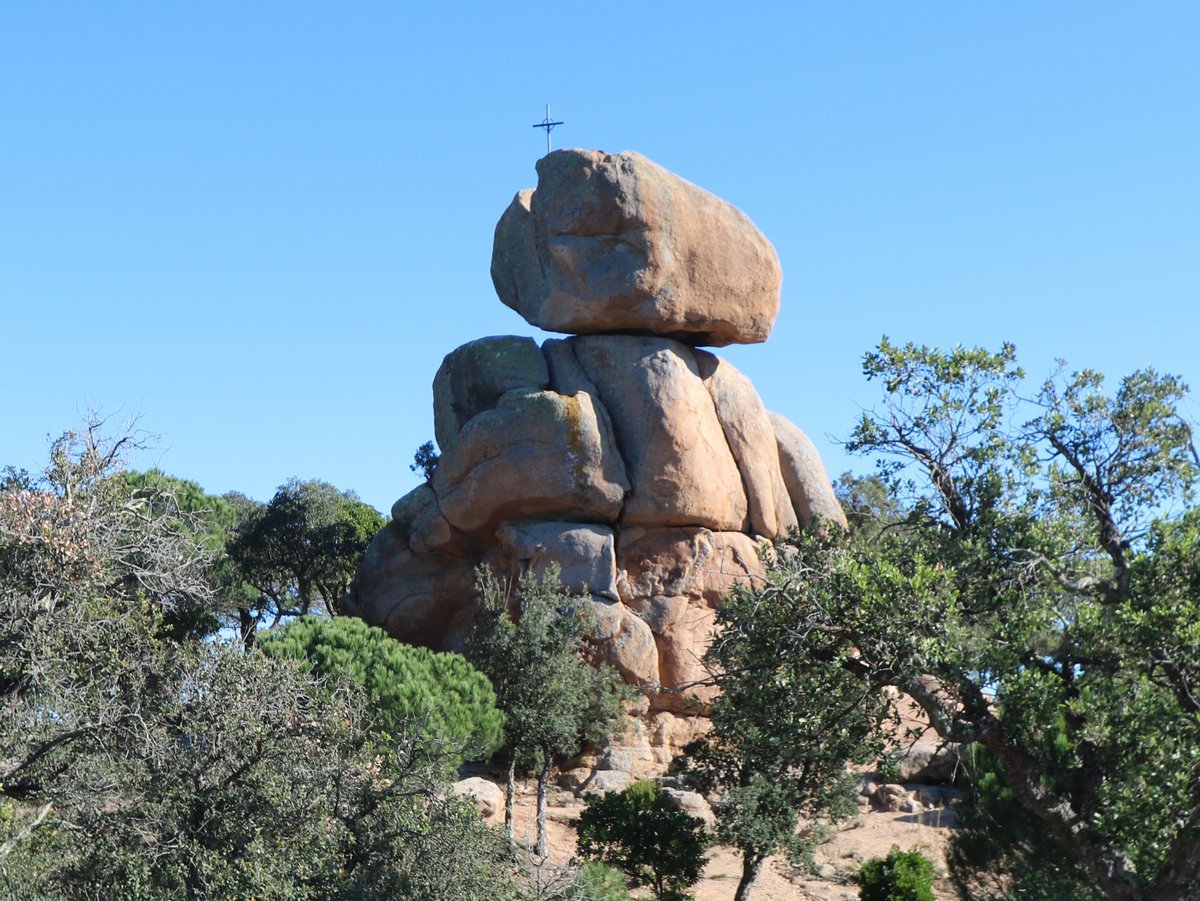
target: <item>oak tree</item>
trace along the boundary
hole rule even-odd
[[[585,641],[592,625],[585,599],[570,594],[561,587],[557,569],[550,567],[543,577],[528,571],[515,580],[504,579],[482,567],[478,574],[477,590],[480,612],[465,648],[466,657],[492,681],[499,706],[506,716],[504,752],[508,760],[506,824],[511,829],[515,773],[519,765],[531,765],[537,770],[537,853],[544,857],[547,852],[545,809],[548,780],[557,758],[576,753],[586,744],[598,742],[614,728],[621,714],[620,702],[628,693],[612,666],[593,666],[584,660]]]
[[[849,448],[878,457],[878,473],[902,508],[898,521],[845,552],[833,567],[843,582],[844,613],[828,625],[813,624],[829,640],[855,650],[839,663],[877,686],[894,685],[914,698],[944,741],[977,744],[1039,843],[1050,843],[1093,892],[1112,899],[1194,898],[1200,878],[1200,591],[1194,560],[1200,519],[1194,497],[1199,461],[1181,405],[1187,390],[1179,379],[1149,369],[1133,373],[1108,392],[1099,372],[1060,370],[1029,391],[1010,344],[997,351],[897,346],[885,341],[865,358],[864,372],[885,388],[881,407],[863,414]],[[1019,880],[1021,854],[989,861]]]

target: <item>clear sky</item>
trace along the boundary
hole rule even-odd
[[[813,436],[833,473],[867,466],[837,446],[879,391],[861,377],[861,356],[881,338],[944,345],[1013,342],[1031,373],[1047,373],[1056,357],[1119,376],[1148,363],[1200,383],[1200,4],[883,2],[403,3],[11,3],[0,6],[0,461],[34,469],[45,460],[47,437],[77,423],[89,403],[117,416],[140,412],[143,426],[162,435],[158,452],[142,459],[218,493],[235,489],[264,500],[289,476],[326,479],[383,510],[418,481],[408,468],[415,447],[432,436],[431,379],[446,352],[484,334],[539,334],[497,300],[488,277],[493,226],[516,190],[534,185],[545,103],[566,124],[554,132],[555,145],[639,152],[742,208],[777,247],[784,271],[782,313],[767,344],[721,351],[754,381],[765,401]]]

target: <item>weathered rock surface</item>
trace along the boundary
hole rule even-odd
[[[621,336],[586,336],[570,339],[575,355],[585,374],[596,387],[609,414],[632,488],[621,515],[622,524],[647,526],[700,525],[716,530],[741,530],[746,522],[746,499],[741,476],[725,438],[713,401],[701,379],[691,349],[668,338]]]
[[[615,542],[612,528],[583,523],[539,522],[533,523],[505,524],[496,531],[499,546],[504,556],[516,571],[532,570],[540,575],[552,564],[557,565],[562,586],[573,593],[589,594],[613,601],[618,600],[615,557]]]
[[[504,791],[496,784],[480,777],[470,777],[454,783],[451,787],[451,794],[472,798],[484,818],[488,819],[504,813],[505,799]]]
[[[622,791],[630,786],[633,780],[632,776],[628,772],[617,770],[597,770],[591,772],[589,777],[582,782],[577,790],[579,795],[605,795],[609,793]]]
[[[659,682],[657,649],[654,636],[648,625],[629,608],[623,606],[619,627],[613,637],[600,644],[599,659],[614,666],[627,684],[655,689]]]
[[[787,419],[775,413],[768,413],[776,436],[782,474],[797,517],[806,526],[814,515],[830,520],[845,528],[848,523],[833,491],[827,472],[813,443],[802,431]]]
[[[797,525],[797,519],[780,468],[780,456],[771,443],[775,433],[768,414],[751,382],[731,364],[707,352],[697,351],[695,355],[699,372],[711,396],[728,445],[741,473],[748,504],[749,524],[751,533],[766,536],[784,534],[788,529]]]
[[[515,389],[543,390],[549,385],[549,374],[545,358],[534,340],[528,337],[496,336],[476,340],[459,347],[445,357],[435,376],[433,384],[435,437],[442,450],[449,448],[465,424],[480,413],[493,408],[502,395]]]
[[[532,324],[546,330],[579,334],[623,332],[665,335],[696,345],[764,342],[779,310],[781,271],[773,247],[738,209],[635,153],[608,154],[596,151],[562,150],[547,155],[537,163],[538,188],[518,193],[496,227],[491,272],[499,298]]]
[[[613,439],[597,417],[592,398],[583,393],[568,397],[553,392],[515,390],[502,395],[495,408],[478,414],[466,424],[449,450],[440,460],[431,483],[442,513],[456,529],[487,536],[502,522],[563,517],[579,521],[612,522],[618,518],[629,485]]]
[[[895,784],[883,784],[875,787],[871,794],[871,799],[880,809],[893,812],[903,812],[920,813],[923,809],[920,802],[903,785]]]
[[[748,535],[738,532],[713,532],[705,528],[685,527],[650,529],[626,527],[622,529],[618,549],[618,587],[624,602],[633,604],[635,598],[650,598],[656,596],[683,596],[715,605],[737,585],[749,583],[765,574],[765,565],[759,553],[760,544]]]
[[[710,805],[703,795],[694,791],[664,786],[661,791],[670,801],[675,808],[701,820],[711,829],[715,823],[715,815]]]
[[[815,515],[846,522],[815,449],[798,427],[767,411],[750,381],[729,363],[693,345],[763,341],[777,314],[780,277],[773,249],[743,216],[728,205],[638,156],[569,151],[552,154],[539,164],[539,189],[520,193],[497,227],[492,274],[502,299],[536,325],[577,334],[538,345],[529,338],[502,336],[475,340],[447,354],[433,383],[435,433],[442,453],[430,481],[396,501],[390,522],[372,541],[343,607],[402,640],[441,649],[459,649],[475,615],[474,570],[481,563],[511,574],[557,567],[565,587],[585,595],[592,614],[589,653],[596,662],[609,662],[641,694],[627,707],[637,727],[601,753],[575,762],[570,779],[577,790],[609,789],[662,770],[684,745],[704,734],[713,693],[702,660],[716,626],[718,607],[731,590],[764,578],[772,540]]]
[[[471,546],[469,539],[445,519],[438,504],[436,495],[428,484],[424,484],[396,501],[392,508],[393,524],[405,538],[410,548],[421,558],[457,558],[466,554]]]
[[[342,602],[342,611],[383,628],[396,638],[408,643],[443,649],[453,645],[457,636],[456,620],[461,612],[472,608],[474,601],[474,558],[456,564],[420,556],[411,551],[399,525],[394,522],[384,527],[371,542],[358,571],[355,587]]]
[[[771,544],[762,537],[756,539],[742,533],[732,532],[717,532],[712,535],[712,553],[707,559],[703,580],[702,597],[710,606],[717,607],[724,598],[738,586],[760,584],[766,572],[767,561],[771,555]]]
[[[693,715],[703,715],[715,697],[717,692],[708,682],[709,674],[703,663],[703,655],[711,641],[716,625],[716,612],[709,607],[690,604],[685,606],[680,617],[655,637],[658,653],[658,664],[661,689],[652,697],[652,709],[663,709]]]
[[[589,599],[592,618],[591,639],[597,642],[606,642],[615,638],[620,632],[626,609],[624,605],[618,600],[614,600],[601,596],[592,595]]]
[[[952,783],[963,765],[964,757],[961,746],[956,744],[937,745],[917,744],[904,752],[896,762],[897,769],[900,781],[905,783],[946,784]]]

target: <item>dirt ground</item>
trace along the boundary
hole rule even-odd
[[[885,856],[894,844],[902,850],[919,850],[932,860],[940,875],[934,887],[937,901],[953,901],[956,897],[946,880],[944,851],[954,825],[954,814],[946,802],[920,813],[884,811],[863,802],[856,817],[841,824],[839,831],[815,851],[818,875],[797,872],[783,857],[769,857],[752,889],[751,901],[857,901],[860,893],[850,879],[864,861]],[[548,800],[549,865],[563,865],[575,857],[576,835],[570,823],[583,810],[583,802],[564,789],[552,788]],[[709,860],[700,883],[690,889],[697,901],[731,901],[741,875],[741,856],[727,845],[709,848]],[[937,742],[919,710],[904,696],[894,700],[900,717],[890,744],[897,751],[910,744]],[[534,781],[520,782],[514,808],[516,840],[532,849],[536,836],[536,797]],[[909,785],[929,802],[941,801],[946,792]],[[502,810],[491,822],[503,822]]]
[[[815,856],[822,877],[796,873],[784,858],[769,858],[750,895],[756,901],[856,901],[859,891],[848,878],[866,859],[885,856],[893,844],[904,850],[917,849],[927,855],[944,872],[944,849],[954,818],[947,808],[936,808],[921,814],[884,812],[862,805],[858,816],[846,824],[830,841],[819,848]],[[583,803],[568,792],[556,789],[550,794],[548,808],[549,864],[563,865],[575,855],[576,835],[569,823],[583,810]],[[697,901],[728,901],[732,899],[741,873],[741,858],[732,848],[717,846],[709,850],[709,859],[702,880],[691,889]],[[515,836],[519,842],[531,848],[535,840],[535,795],[533,782],[520,784],[515,806]],[[954,896],[943,878],[935,888],[939,901],[951,901]]]

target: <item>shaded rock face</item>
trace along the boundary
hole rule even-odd
[[[781,273],[777,257],[769,242],[739,210],[635,153],[608,154],[594,151],[562,150],[547,155],[537,163],[538,187],[518,193],[496,228],[491,273],[499,298],[533,325],[551,331],[581,334],[628,332],[669,336],[697,346],[763,342],[770,333],[779,309]]]
[[[734,587],[764,577],[763,551],[773,539],[815,515],[846,524],[814,446],[795,425],[767,410],[749,380],[726,361],[692,345],[765,339],[778,308],[779,272],[772,249],[740,212],[636,155],[560,151],[540,161],[538,191],[522,193],[498,225],[492,272],[502,299],[540,327],[588,333],[542,343],[512,335],[474,340],[447,355],[434,380],[434,423],[442,455],[431,480],[395,502],[390,523],[374,538],[343,608],[406,641],[441,649],[459,649],[474,616],[473,571],[481,563],[512,573],[558,566],[565,587],[590,597],[593,653],[642,690],[646,766],[661,766],[679,746],[704,731],[694,721],[713,700],[702,661],[716,623],[716,608]]]
[[[524,389],[535,391],[546,388],[550,381],[545,359],[532,339],[513,336],[500,336],[480,339],[464,345],[447,356],[435,376],[433,384],[435,437],[439,446],[444,449],[452,444],[465,424],[482,411],[493,408],[500,397],[511,390]]]

